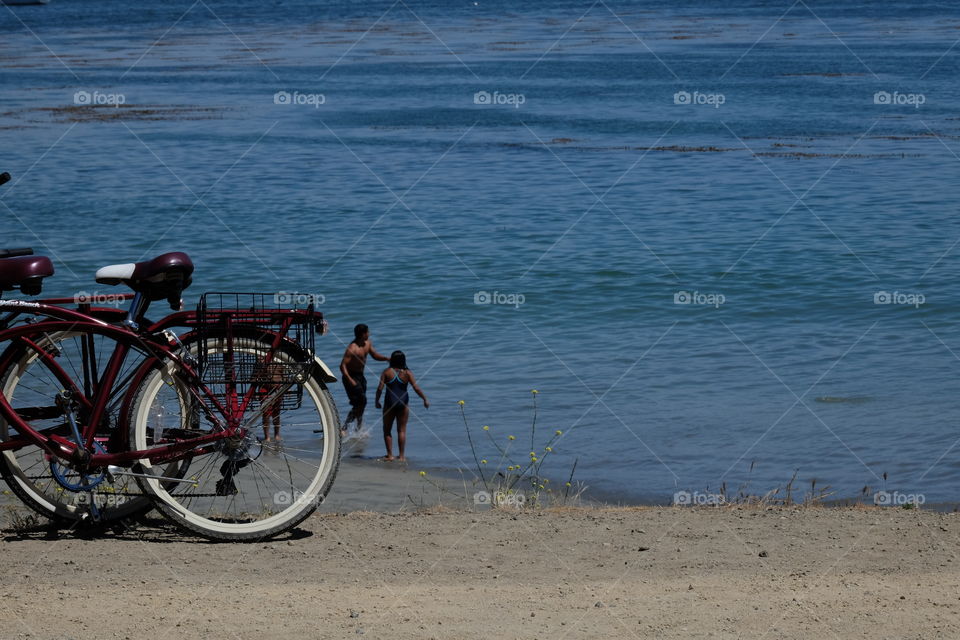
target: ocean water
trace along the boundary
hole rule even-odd
[[[527,459],[536,388],[538,450],[555,429],[565,432],[543,469],[562,482],[576,459],[576,477],[597,491],[626,501],[669,502],[677,491],[768,491],[796,476],[795,491],[828,486],[838,499],[883,490],[922,495],[928,503],[957,502],[960,494],[960,319],[958,183],[960,164],[960,11],[949,3],[774,2],[435,2],[179,1],[147,5],[122,0],[55,0],[43,7],[0,7],[0,167],[19,180],[0,188],[0,226],[5,246],[31,245],[55,258],[57,272],[45,293],[101,292],[92,278],[95,268],[173,250],[188,251],[198,267],[188,304],[206,290],[284,291],[320,295],[333,332],[318,342],[318,353],[335,369],[355,322],[368,323],[378,350],[403,349],[433,404],[411,416],[408,451],[415,469],[472,468],[459,399],[474,430],[488,424],[494,437]],[[334,392],[344,415],[347,401],[339,385]],[[495,452],[481,437],[481,457]],[[374,436],[366,455],[380,453]]]

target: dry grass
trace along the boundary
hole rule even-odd
[[[34,530],[47,521],[40,519],[37,514],[25,510],[15,505],[6,505],[4,508],[4,520],[2,531],[5,532],[20,535]]]

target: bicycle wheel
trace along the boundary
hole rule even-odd
[[[246,434],[223,439],[198,447],[181,457],[180,479],[167,480],[148,459],[141,460],[141,471],[156,478],[139,478],[141,489],[152,497],[158,510],[183,529],[212,539],[248,542],[273,536],[293,528],[313,512],[329,491],[340,463],[340,425],[333,399],[320,376],[310,366],[296,391],[300,392],[296,399],[289,390],[266,410],[258,400],[245,414]],[[222,431],[223,416],[217,415],[220,425],[208,417],[212,402],[195,399],[192,406],[184,408],[179,399],[189,395],[189,383],[171,367],[161,367],[145,378],[131,408],[131,447],[141,451]],[[233,356],[259,363],[272,351],[269,344],[247,336],[232,338]],[[306,355],[292,347],[271,352],[275,366],[299,367]],[[221,362],[228,343],[223,338],[206,340],[208,368]],[[282,444],[270,445],[259,438],[264,421],[271,430],[279,423],[282,433]],[[172,417],[174,424],[190,423],[191,429],[171,429],[167,424]],[[286,390],[286,386],[264,381],[258,385]],[[195,355],[199,346],[187,344]]]
[[[72,438],[72,432],[64,412],[57,406],[56,398],[65,385],[52,367],[59,367],[74,383],[79,391],[90,400],[117,343],[113,338],[91,331],[40,333],[31,337],[33,345],[17,339],[0,355],[0,390],[20,416],[36,430]],[[28,445],[19,449],[1,452],[0,457],[0,473],[12,492],[26,505],[45,517],[63,524],[84,520],[104,523],[134,516],[151,508],[151,503],[131,477],[111,478],[102,471],[82,474],[54,459],[36,446]],[[103,453],[117,446],[114,436],[120,428],[122,399],[131,375],[144,361],[146,353],[133,348],[125,362],[108,404],[107,415],[97,432],[96,448]],[[0,416],[0,442],[17,435]],[[48,364],[41,355],[51,355],[55,364]]]

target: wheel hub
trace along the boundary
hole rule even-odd
[[[233,462],[249,461],[258,458],[262,450],[262,445],[251,437],[248,432],[248,434],[226,438],[219,442],[219,447],[220,453]]]

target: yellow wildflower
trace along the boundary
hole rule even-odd
[[[458,400],[458,405],[462,406],[465,405],[465,401],[463,400]]]
[[[420,471],[419,474],[421,477],[425,477],[427,475],[425,471]]]
[[[482,459],[484,460],[481,460],[481,464],[487,464],[487,460],[486,459]]]
[[[562,430],[556,430],[554,434],[558,436],[563,434]]]
[[[485,425],[481,428],[485,431],[489,431],[490,427],[486,425]]]
[[[531,393],[535,395],[539,393],[538,390],[534,389],[530,391],[532,392]]]
[[[515,436],[509,434],[508,439],[512,441],[515,440]]]

